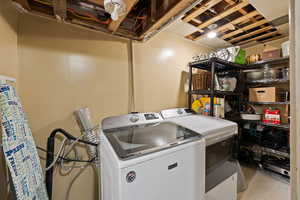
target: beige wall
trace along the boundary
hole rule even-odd
[[[210,49],[200,47],[188,41],[183,40],[181,37],[171,33],[163,33],[165,32],[159,34],[146,43],[144,44],[134,44],[134,55],[136,90],[136,110],[141,112],[148,111],[159,111],[167,108],[182,107],[187,106],[187,96],[185,92],[185,88],[188,76],[188,68],[187,66],[188,62],[192,61],[192,57],[201,51],[206,52],[210,51]]]
[[[16,11],[8,0],[0,0],[0,47],[1,45],[0,52],[0,74],[17,78],[18,61],[17,52],[17,36],[18,16]]]
[[[13,8],[10,3],[6,0],[0,0],[0,75],[4,75],[12,77],[17,78],[18,72],[18,67],[17,46],[17,34],[18,21],[17,12]],[[4,177],[5,167],[4,158],[0,150],[0,199],[4,199],[6,195],[6,178]],[[1,141],[1,132],[0,134],[0,143]]]
[[[128,64],[127,45],[126,41],[118,40],[98,34],[95,34],[68,26],[29,16],[23,16],[20,22],[19,39],[20,75],[19,76],[19,93],[27,114],[36,141],[38,145],[45,147],[47,138],[51,130],[58,127],[63,128],[72,133],[78,134],[78,129],[72,114],[75,109],[86,106],[91,109],[94,123],[99,123],[100,119],[106,116],[122,114],[127,112],[128,106]],[[96,190],[95,175],[91,167],[89,167],[83,173],[74,183],[71,190],[69,199],[95,199]],[[60,177],[58,173],[56,175],[54,190],[55,192],[54,199],[61,200],[67,199],[66,192],[71,181],[79,171],[75,170],[70,176]]]
[[[261,44],[257,45],[253,46],[254,47],[245,48],[247,56],[249,56],[255,54],[260,54],[264,51],[265,45],[265,44]],[[266,43],[268,45],[269,45],[276,48],[281,48],[281,44],[284,42],[288,41],[289,39],[290,38],[287,37],[277,40]]]
[[[45,147],[47,135],[55,128],[60,127],[78,135],[78,129],[72,114],[75,109],[85,106],[90,107],[93,117],[93,122],[98,123],[105,117],[127,113],[129,109],[129,60],[128,41],[120,40],[97,33],[90,32],[38,18],[27,16],[22,16],[19,29],[19,59],[20,63],[19,72],[19,90],[33,133],[38,145]],[[182,71],[187,70],[186,65],[193,55],[207,50],[189,42],[182,40],[176,36],[168,33],[161,33],[145,44],[134,44],[134,55],[136,106],[136,111],[157,111],[166,108],[186,105],[186,96],[183,92],[187,74]],[[95,180],[95,174],[92,168],[87,168],[77,179],[72,186],[69,199],[76,200],[91,200],[97,198],[97,190]],[[56,172],[54,200],[66,200],[67,189],[79,170],[75,170],[70,176],[61,177]]]

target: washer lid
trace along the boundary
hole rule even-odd
[[[160,123],[153,123],[141,125],[112,129],[104,130],[104,133],[110,142],[118,156],[122,159],[126,159],[130,157],[140,156],[146,154],[162,150],[163,149],[200,139],[201,137],[200,135],[193,131],[176,124],[172,122],[162,122]]]

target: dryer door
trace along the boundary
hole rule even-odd
[[[211,145],[206,147],[206,192],[207,192],[233,175],[237,172],[236,163],[236,162],[232,160],[233,141],[233,137],[232,137],[228,139]]]

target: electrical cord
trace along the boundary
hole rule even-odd
[[[59,155],[59,159],[63,160],[67,162],[77,162],[81,163],[79,162],[86,163],[91,163],[95,161],[96,159],[96,157],[93,158],[89,160],[83,160],[73,159],[67,158],[60,156]],[[46,153],[49,153],[55,156],[57,156],[57,154],[52,154],[54,153],[49,152],[45,149],[41,147],[37,146],[37,150],[38,148],[41,152],[42,151]]]
[[[64,157],[67,157],[73,149],[74,151],[76,160],[77,159],[79,158],[77,149],[75,148],[74,147],[75,144],[79,142],[78,141],[85,135],[82,135],[78,137],[77,138],[74,142],[72,142],[70,146],[66,152],[65,154],[64,150],[65,152],[66,148],[64,148],[63,153]],[[75,162],[74,161],[72,166],[65,166],[63,159],[62,161],[61,159],[60,164],[61,168],[60,169],[63,174],[67,174],[71,172],[74,168],[80,168],[83,166],[76,166]]]
[[[60,157],[70,160],[70,159],[66,157],[69,155],[72,150],[74,150],[75,154],[75,159],[73,160],[80,160],[78,154],[77,150],[74,147],[80,140],[84,135],[83,133],[82,135],[78,136],[75,141],[71,142],[71,143],[68,149],[66,149],[66,142],[68,139],[69,138],[65,138],[61,144],[59,148],[58,152],[55,156],[55,158],[53,162],[46,168],[46,172],[47,171],[53,167],[54,167],[57,162],[59,162],[61,167],[60,169],[63,174],[67,174],[71,172],[74,168],[81,168],[85,166],[76,166],[75,161],[71,161],[73,162],[73,165],[71,166],[65,166],[65,159],[61,159],[59,160]],[[90,163],[94,162],[96,158],[93,158],[91,162],[87,162]]]
[[[53,167],[56,163],[61,155],[62,152],[64,148],[65,143],[67,140],[67,138],[65,138],[62,143],[56,156],[55,157],[54,161],[45,169],[47,171]]]

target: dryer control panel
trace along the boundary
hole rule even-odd
[[[163,121],[163,120],[162,116],[158,113],[154,113],[150,112],[151,113],[136,113],[118,116],[111,117],[105,118],[102,122],[102,128],[103,130],[115,128],[124,127],[128,126],[145,124],[150,123],[154,123]]]
[[[161,114],[164,119],[174,118],[177,117],[191,115],[195,113],[190,109],[186,108],[173,108],[175,109],[171,109],[163,110],[162,109]]]

